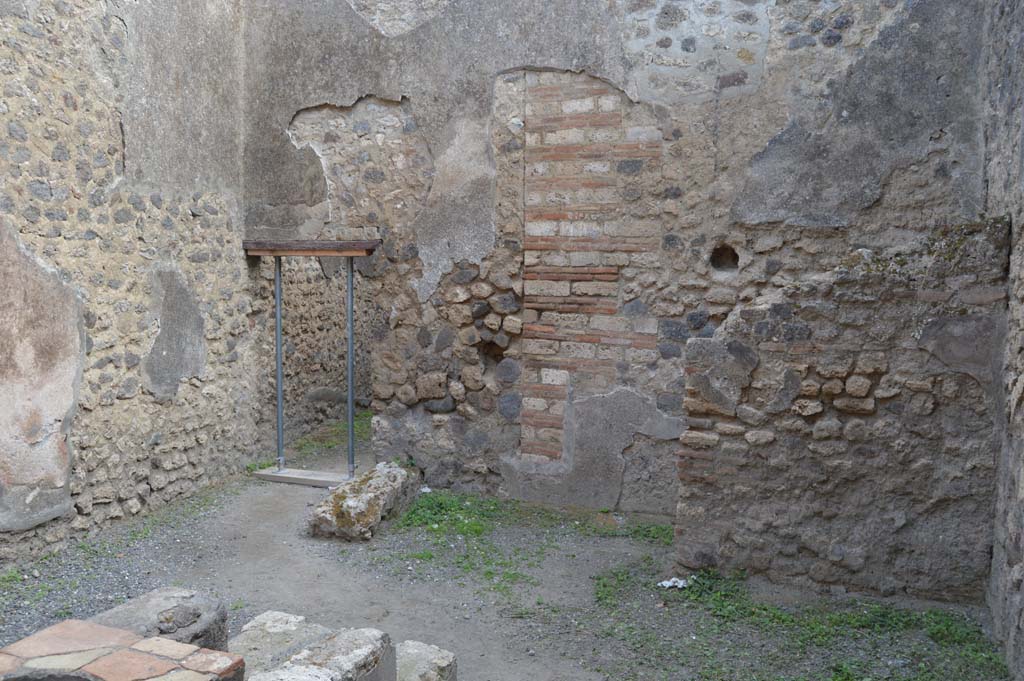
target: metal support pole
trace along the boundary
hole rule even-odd
[[[355,384],[356,380],[354,368],[355,364],[354,331],[355,322],[354,315],[354,278],[353,257],[347,257],[346,321],[347,327],[347,418],[348,440],[348,473],[350,479],[354,478],[356,469],[355,458]]]
[[[275,338],[276,360],[276,384],[277,406],[276,420],[277,430],[277,453],[278,471],[283,470],[285,465],[284,446],[283,366],[282,329],[282,260],[281,256],[275,256],[275,281],[274,285],[275,305]]]

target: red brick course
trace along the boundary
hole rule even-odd
[[[657,172],[662,152],[662,143],[630,141],[623,119],[622,98],[608,85],[585,77],[566,74],[560,83],[527,88],[524,159],[533,165],[524,180],[527,194],[523,208],[527,234],[524,240],[527,261],[523,307],[532,316],[523,329],[523,376],[518,387],[525,401],[529,400],[520,415],[523,454],[558,459],[563,454],[560,441],[564,417],[562,411],[570,386],[546,384],[585,379],[603,383],[617,378],[617,364],[627,359],[629,352],[656,350],[657,335],[628,331],[633,326],[583,317],[612,317],[621,313],[621,267],[601,264],[608,254],[652,253],[660,248],[660,240],[643,234],[642,226],[625,222],[623,192],[639,172]],[[640,161],[621,170],[622,161]],[[546,377],[544,370],[560,372]],[[626,228],[632,236],[620,236]]]

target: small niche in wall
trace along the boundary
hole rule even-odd
[[[720,244],[713,249],[710,256],[710,263],[713,269],[718,272],[734,272],[738,270],[739,264],[739,256],[734,248],[726,244]]]

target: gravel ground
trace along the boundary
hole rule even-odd
[[[103,532],[94,538],[69,545],[64,551],[22,566],[0,566],[0,645],[5,645],[53,623],[68,618],[85,618],[119,604],[132,597],[169,584],[168,574],[200,564],[219,551],[227,550],[203,534],[204,525],[248,485],[249,481],[237,481],[213,490],[207,490],[194,499],[164,508],[146,518],[129,522]]]
[[[617,520],[608,515],[580,516],[456,498],[458,521],[408,516],[410,527],[389,527],[370,543],[348,544],[308,538],[303,530],[308,508],[324,495],[318,490],[241,479],[104,532],[53,557],[22,566],[0,568],[0,644],[6,644],[63,618],[87,617],[155,587],[175,585],[212,591],[229,605],[231,631],[268,608],[293,612],[330,627],[376,627],[389,632],[396,641],[412,639],[440,645],[458,654],[461,681],[629,681],[1003,681],[1006,677],[969,611],[923,614],[903,608],[928,608],[934,605],[837,599],[750,582],[701,576],[688,590],[664,590],[655,584],[668,573],[672,554],[659,527],[619,536]],[[306,447],[311,468],[323,452]]]

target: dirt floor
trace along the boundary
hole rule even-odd
[[[309,507],[323,497],[323,490],[259,482],[247,477],[116,528],[52,557],[0,571],[0,645],[62,618],[87,616],[156,586],[175,585],[214,591],[229,604],[232,632],[258,613],[271,609],[295,613],[330,627],[375,627],[387,631],[395,641],[414,639],[438,645],[457,653],[460,681],[621,681],[630,679],[726,681],[995,681],[1007,678],[1000,659],[975,622],[976,611],[933,609],[781,590],[705,573],[681,591],[658,588],[671,562],[669,527],[626,523],[608,514],[578,515],[444,493],[426,494],[405,518],[365,545],[309,539],[304,530]],[[307,467],[324,466],[324,451],[337,452],[340,443],[324,436],[296,443]]]

